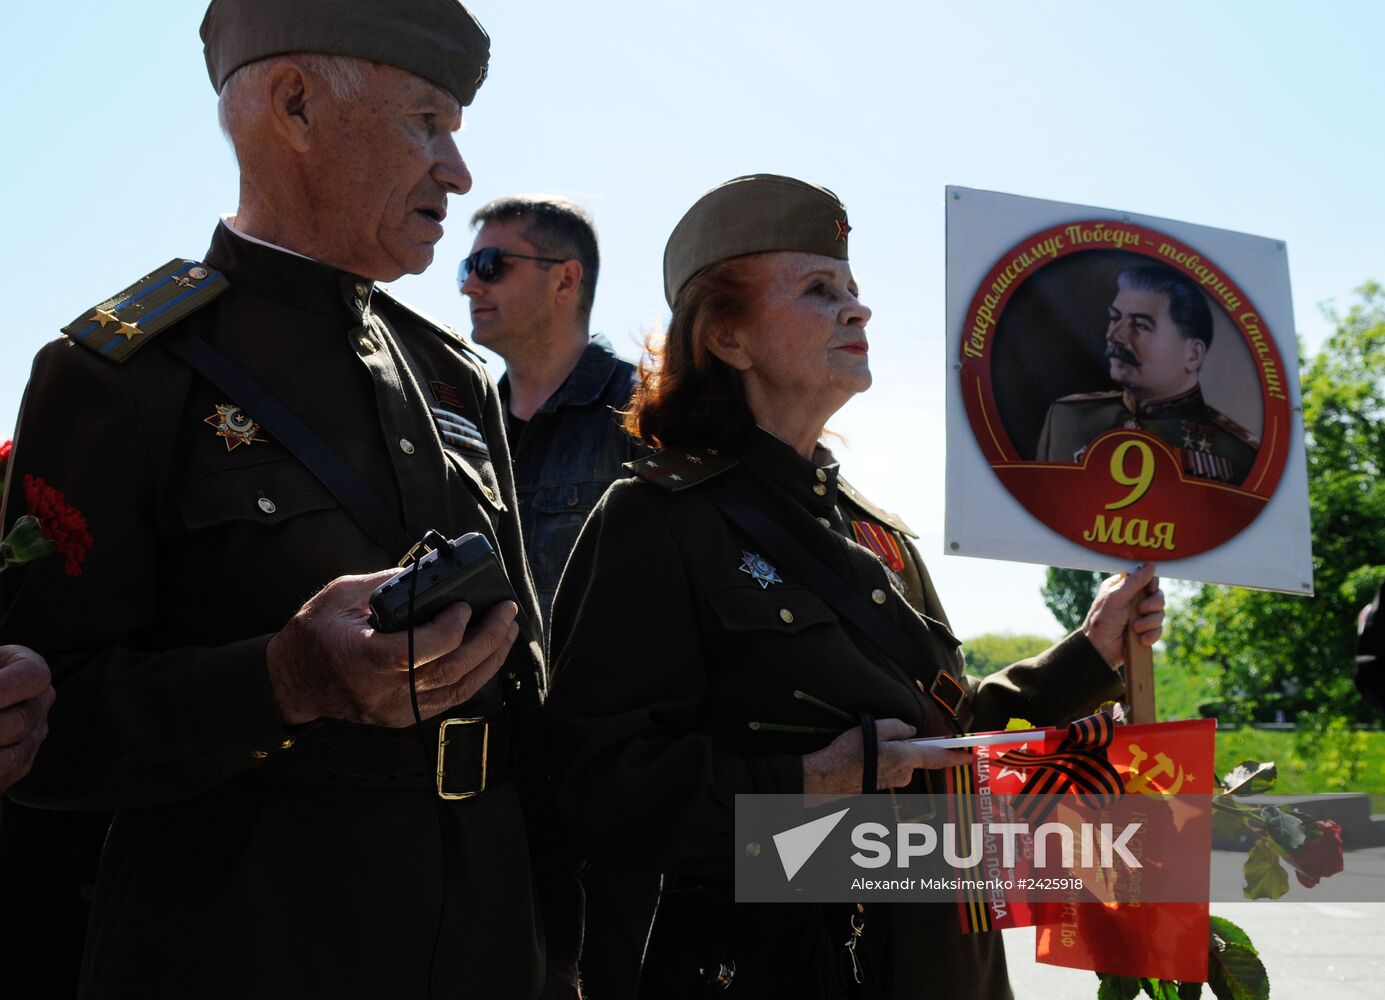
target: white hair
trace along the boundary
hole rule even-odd
[[[233,72],[223,84],[218,103],[218,120],[223,133],[234,148],[235,134],[248,115],[256,112],[263,92],[262,86],[268,74],[278,62],[287,61],[297,64],[304,72],[317,78],[336,99],[343,101],[357,100],[364,95],[366,88],[365,67],[371,65],[369,61],[351,56],[311,53],[293,53],[265,58],[245,65]]]

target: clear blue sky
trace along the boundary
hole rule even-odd
[[[1313,4],[912,3],[713,0],[699,4],[477,0],[472,8],[493,37],[492,67],[459,139],[477,183],[454,205],[434,269],[394,286],[423,310],[468,329],[452,276],[471,242],[468,214],[490,197],[526,190],[561,193],[589,206],[599,223],[604,259],[593,324],[632,357],[643,333],[666,319],[659,269],[664,240],[681,213],[706,189],[739,173],[774,170],[815,180],[837,190],[851,210],[853,266],[869,305],[876,386],[833,421],[852,444],[842,452],[846,473],[863,491],[913,524],[959,634],[998,630],[1057,632],[1038,595],[1041,568],[942,556],[944,185],[949,183],[1164,216],[1281,239],[1288,243],[1298,329],[1312,348],[1328,332],[1317,304],[1350,301],[1352,289],[1370,276],[1385,279],[1382,102],[1378,41],[1385,33],[1385,6],[1366,2]],[[33,352],[80,312],[174,256],[201,256],[218,213],[235,210],[236,169],[219,131],[197,37],[201,0],[81,1],[12,7],[0,43],[0,93],[5,94],[5,152],[0,161],[4,272],[10,284],[0,385],[0,439],[9,435]]]

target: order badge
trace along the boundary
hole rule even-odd
[[[1032,233],[1000,254],[972,294],[962,328],[959,358],[962,396],[969,424],[986,461],[1009,493],[1042,523],[1083,548],[1124,559],[1168,561],[1207,552],[1237,535],[1261,513],[1282,479],[1291,440],[1291,411],[1284,364],[1268,324],[1247,294],[1208,255],[1164,232],[1136,224],[1094,219],[1068,222]]]

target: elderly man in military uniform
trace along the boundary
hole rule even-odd
[[[1187,477],[1235,485],[1241,484],[1253,464],[1259,443],[1255,436],[1203,401],[1199,374],[1212,343],[1213,325],[1210,304],[1195,283],[1164,265],[1152,264],[1129,268],[1118,275],[1118,291],[1109,308],[1106,348],[1110,377],[1121,389],[1066,396],[1051,404],[1041,432],[1035,458],[1045,462],[1081,462],[1091,441],[1106,431],[1119,428],[1149,432],[1171,446]]]
[[[453,136],[487,71],[489,38],[457,0],[213,0],[202,25],[207,65],[241,170],[239,209],[217,226],[204,259],[176,259],[77,316],[34,362],[11,471],[84,516],[89,542],[80,561],[42,560],[12,582],[3,640],[27,643],[49,658],[58,690],[47,743],[16,797],[47,809],[116,811],[103,853],[83,962],[83,997],[422,997],[453,995],[530,1000],[544,989],[546,939],[551,993],[574,995],[581,894],[541,821],[549,795],[538,720],[546,689],[539,610],[524,558],[498,395],[464,340],[389,296],[377,283],[427,268],[450,198],[472,185]],[[455,603],[406,633],[374,630],[367,599],[429,528],[451,537],[478,531],[490,541],[518,598],[487,609]],[[5,525],[25,512],[25,500],[12,496]]]

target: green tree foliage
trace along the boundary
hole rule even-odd
[[[966,659],[968,673],[978,677],[988,675],[1017,661],[1033,656],[1053,645],[1054,639],[1032,635],[1001,633],[988,633],[966,641],[963,646]]]
[[[1046,580],[1041,592],[1045,603],[1065,632],[1072,632],[1082,625],[1104,575],[1096,572],[1052,567],[1046,570]]]
[[[1375,282],[1358,289],[1360,300],[1345,314],[1329,311],[1337,329],[1303,371],[1303,392],[1316,596],[1312,599],[1217,586],[1202,586],[1171,612],[1167,634],[1170,665],[1200,668],[1209,665],[1220,671],[1223,719],[1238,721],[1271,719],[1280,711],[1288,720],[1323,723],[1334,716],[1371,718],[1351,680],[1356,615],[1385,573],[1385,362],[1385,289]]]

